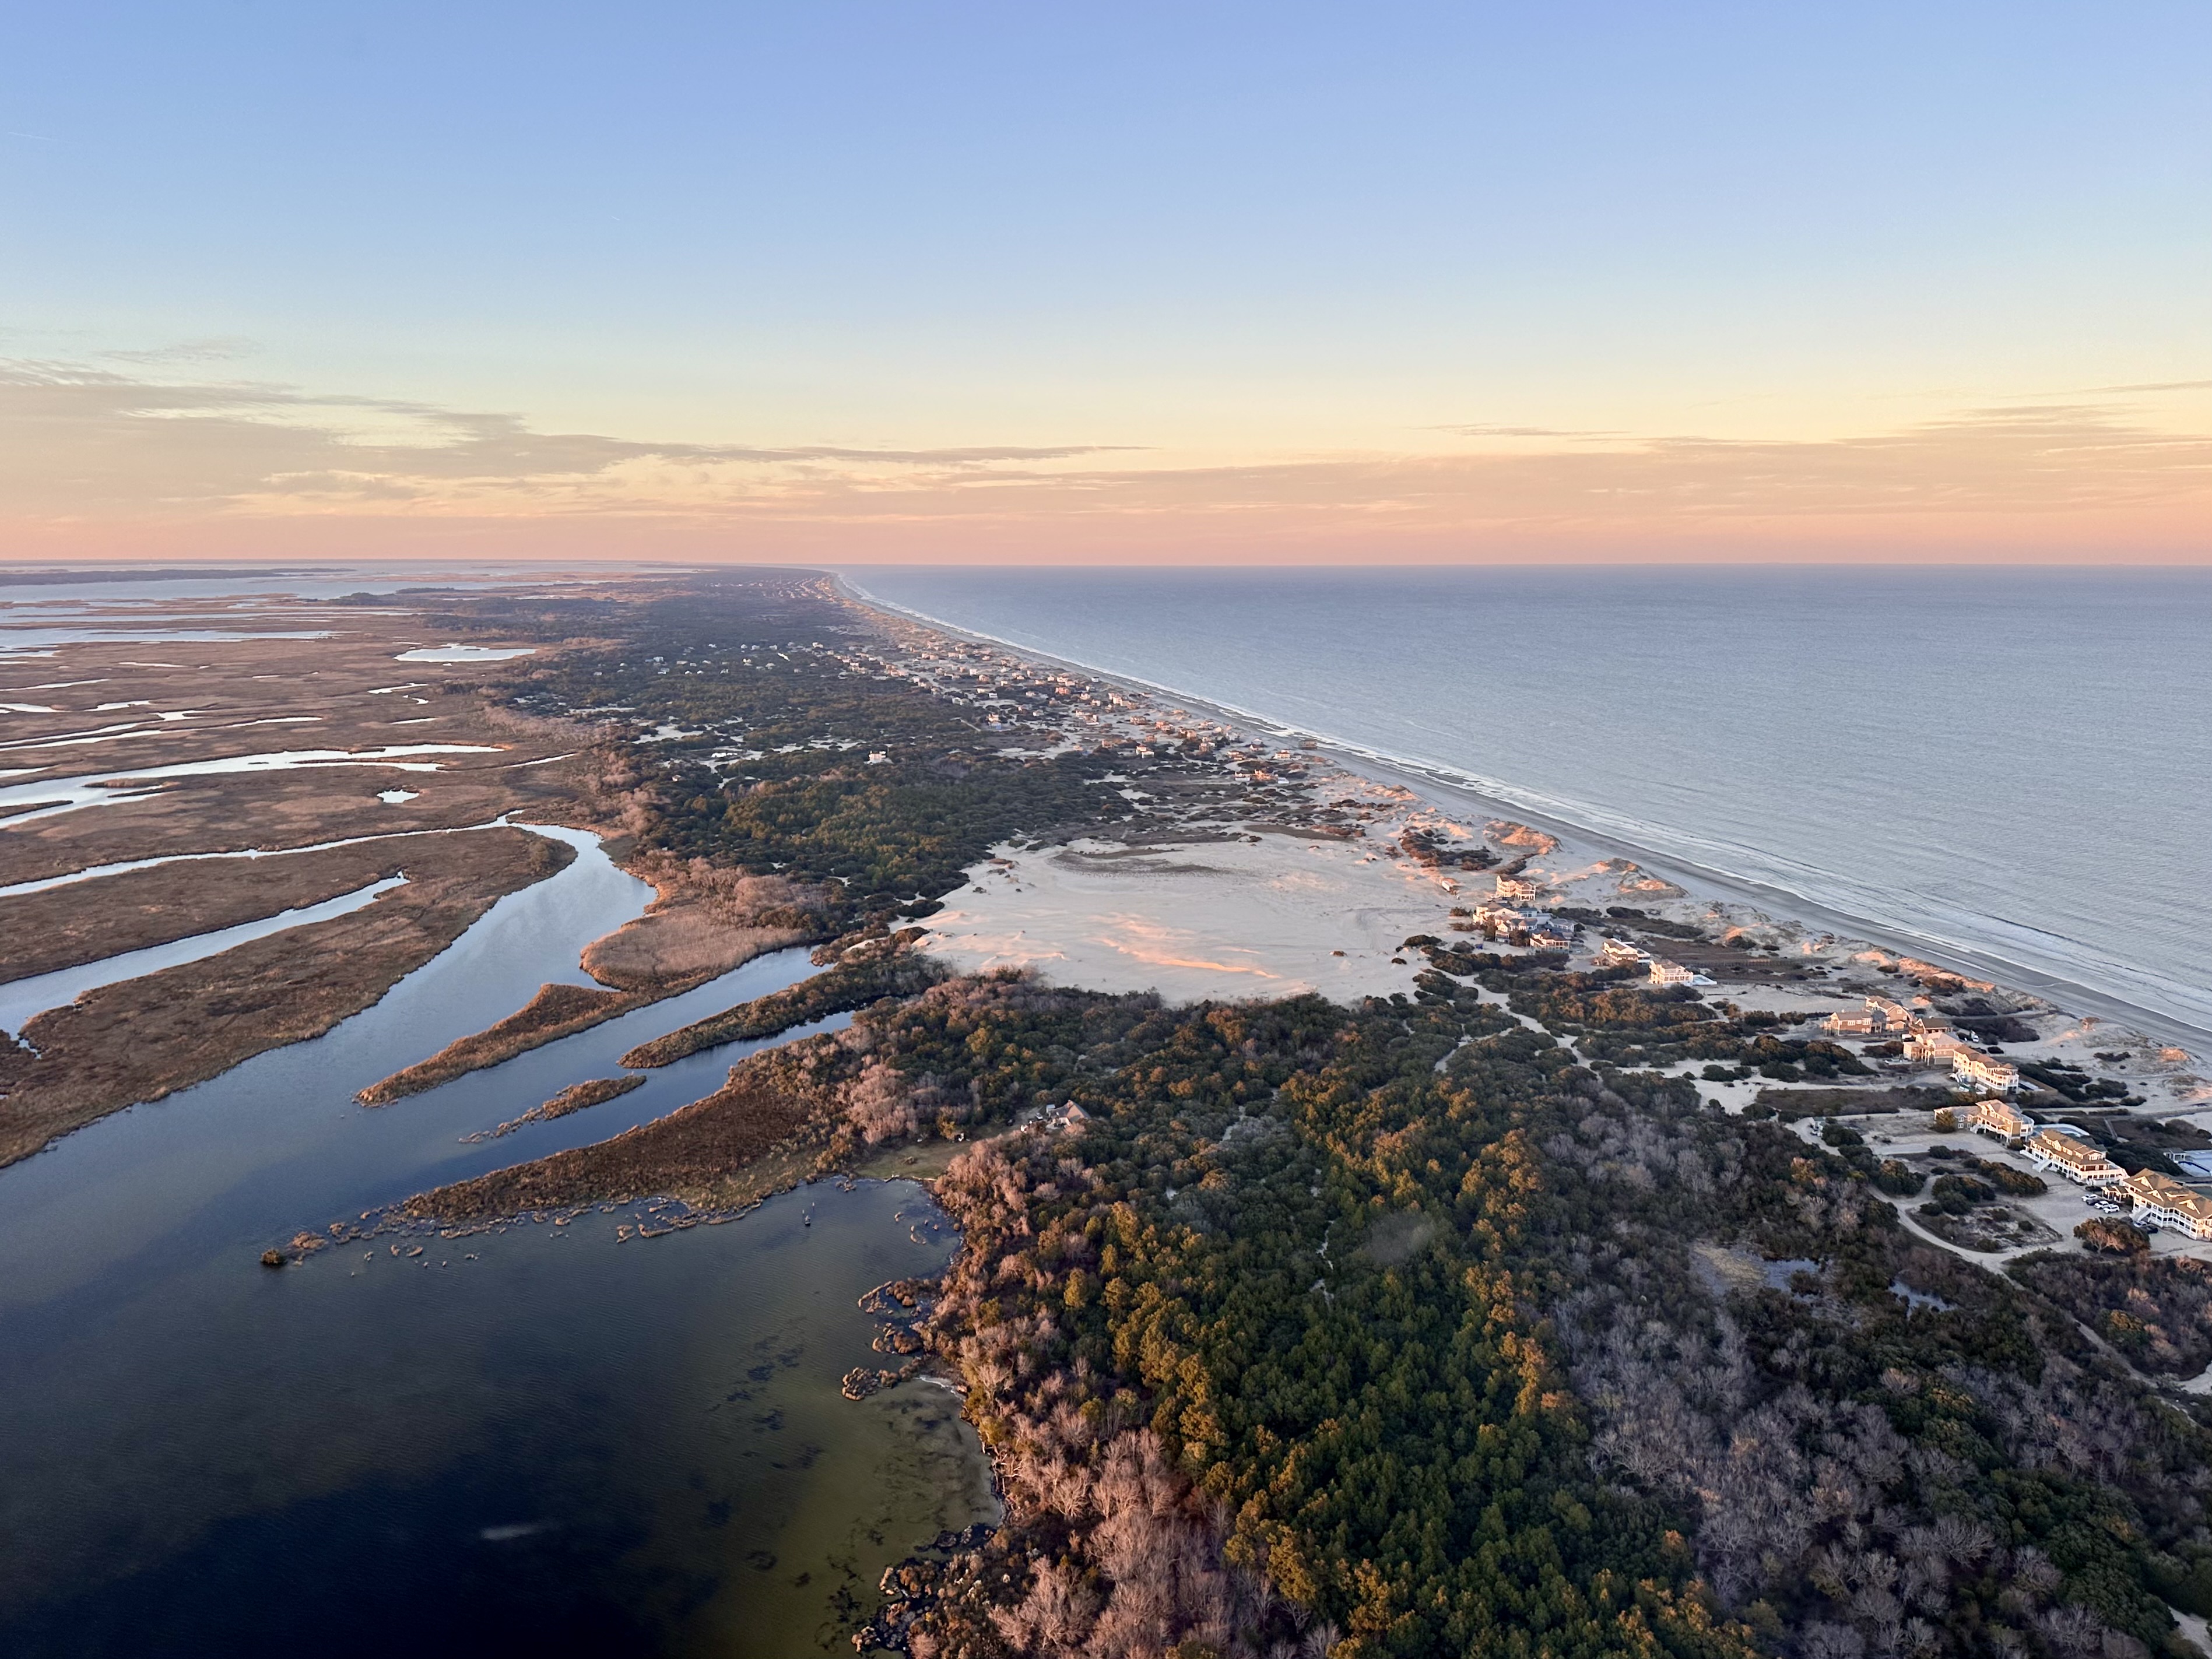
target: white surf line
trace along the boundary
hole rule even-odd
[[[20,805],[44,807],[0,821],[2,829],[83,808],[147,798],[158,791],[126,787],[142,781],[155,782],[177,777],[354,765],[369,765],[430,773],[441,769],[438,763],[402,758],[421,755],[502,752],[500,745],[423,744],[388,745],[381,749],[356,751],[337,750],[279,751],[92,775],[82,775],[0,787],[0,808]]]
[[[1074,672],[1261,731],[1275,741],[1312,738],[1325,754],[1357,772],[1364,765],[1388,775],[1370,779],[1469,794],[1484,812],[1504,809],[1539,828],[1626,858],[1706,897],[1747,904],[1769,914],[1892,950],[1922,956],[1936,965],[2029,993],[2073,1013],[2090,1013],[2192,1048],[2212,1042],[2212,1028],[2197,1011],[2200,991],[2132,964],[2084,959],[2075,942],[1999,917],[1957,911],[1934,895],[1913,895],[1910,920],[1848,877],[1716,835],[1654,824],[1590,803],[1522,787],[1460,767],[1357,743],[1216,698],[1185,691],[1122,671],[1091,665],[1003,636],[985,633],[871,594],[848,577],[832,573],[846,598],[950,635],[996,647],[1032,664]],[[2152,1008],[2095,987],[2124,978],[2161,991],[2179,1011]],[[2064,971],[2019,960],[2023,941],[2046,949],[2054,939],[2075,957]]]
[[[30,880],[0,887],[0,898],[27,895],[92,879],[177,863],[207,860],[276,859],[418,836],[458,834],[507,826],[506,815],[481,823],[436,829],[398,830],[289,848],[200,852],[158,856],[88,867],[62,875]]]
[[[380,879],[338,897],[278,913],[272,916],[0,986],[0,1029],[15,1034],[38,1014],[70,1005],[93,990],[210,957],[270,934],[341,916],[367,906],[385,891],[405,884],[404,874]]]

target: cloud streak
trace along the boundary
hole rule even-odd
[[[266,385],[161,380],[79,365],[18,362],[0,366],[0,517],[27,528],[380,521],[393,526],[622,524],[629,535],[727,533],[865,557],[910,546],[939,557],[963,546],[1081,546],[1097,557],[1116,548],[1237,545],[1302,556],[1328,547],[1475,548],[1515,538],[1533,544],[1724,536],[2050,537],[2203,548],[2212,496],[2212,436],[2154,428],[2087,400],[1973,409],[1893,431],[1841,439],[1739,441],[1689,434],[1643,437],[1497,426],[1443,428],[1462,434],[1544,441],[1506,452],[1332,454],[1203,465],[1164,452],[1079,442],[890,449],[648,441],[585,433],[538,433],[514,416]]]

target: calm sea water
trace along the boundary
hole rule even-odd
[[[1862,920],[1884,938],[2018,967],[2096,991],[2201,1033],[2212,1025],[2212,572],[2012,569],[1490,569],[1267,572],[874,568],[846,573],[868,595],[957,626],[1376,751],[1467,775],[1495,797]]]

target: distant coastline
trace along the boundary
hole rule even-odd
[[[1704,895],[1758,907],[1774,915],[1919,957],[1940,968],[1998,983],[2074,1012],[2132,1027],[2145,1036],[2188,1048],[2198,1058],[2212,1052],[2212,1029],[2142,1006],[2093,986],[2022,963],[1973,944],[1917,933],[1869,920],[1778,884],[1753,879],[1660,850],[1566,812],[1530,792],[1297,726],[1264,713],[1186,692],[1179,688],[1104,669],[956,623],[869,592],[842,571],[826,571],[838,594],[863,608],[1003,651],[1038,665],[1080,674],[1154,698],[1164,698],[1221,722],[1273,740],[1312,740],[1320,754],[1353,772],[1412,789],[1439,807],[1510,817],[1548,832],[1571,834]]]

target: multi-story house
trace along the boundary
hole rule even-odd
[[[2125,1171],[2108,1159],[2100,1149],[2089,1142],[2055,1130],[2045,1129],[2031,1138],[2021,1150],[2038,1169],[2054,1173],[2076,1184],[2094,1188],[2107,1187],[2127,1178]]]
[[[2001,1093],[2008,1093],[2020,1087],[2021,1075],[2015,1066],[1970,1048],[1963,1048],[1952,1054],[1953,1074],[1969,1085]]]
[[[2035,1127],[2017,1108],[2000,1097],[1976,1101],[1967,1118],[1968,1127],[1975,1132],[1993,1136],[2010,1145],[2024,1139]]]
[[[2166,1176],[2146,1170],[2127,1176],[2115,1187],[2115,1194],[2130,1200],[2136,1219],[2200,1240],[2212,1238],[2212,1196],[2200,1193]]]

